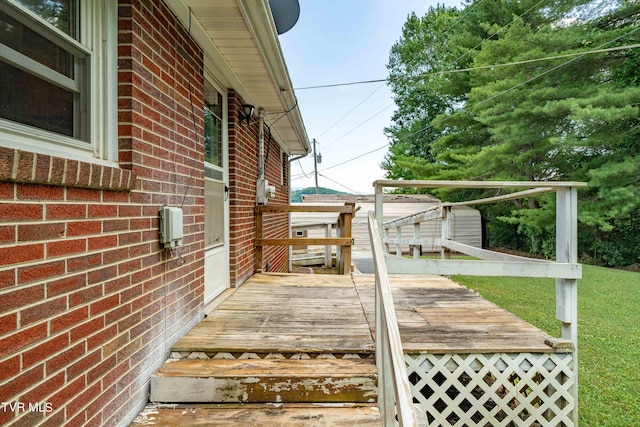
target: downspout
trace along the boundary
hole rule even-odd
[[[260,106],[258,110],[259,124],[259,155],[258,176],[258,180],[265,180],[265,158],[264,135],[264,122],[265,110]]]
[[[264,109],[260,107],[258,110],[259,127],[258,128],[259,132],[258,151],[259,155],[258,164],[258,176],[256,182],[256,205],[266,205],[268,201],[268,197],[267,193],[271,188],[275,193],[275,189],[268,185],[268,183],[265,177],[265,146],[264,129],[265,125],[264,121],[265,113]]]

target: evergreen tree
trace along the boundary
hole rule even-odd
[[[405,25],[402,39],[393,47],[389,66],[392,77],[413,69],[440,71],[470,68],[474,71],[429,75],[410,89],[397,84],[395,78],[391,84],[398,106],[393,125],[387,130],[391,137],[391,149],[384,165],[390,178],[423,179],[546,180],[588,181],[589,189],[580,193],[581,233],[590,237],[581,239],[581,250],[611,265],[622,265],[637,262],[639,253],[637,238],[640,168],[640,108],[640,54],[637,49],[623,49],[594,54],[585,52],[639,43],[638,4],[624,2],[600,11],[595,2],[555,2],[541,9],[533,2],[500,2],[472,1],[462,12],[440,8],[431,9],[423,19],[411,16]],[[551,256],[554,250],[554,198],[549,197],[484,208],[484,213],[492,222],[493,236],[501,236],[496,245],[517,244],[516,249],[529,250]],[[428,62],[419,47],[423,39],[433,40],[442,16],[457,18],[456,24],[429,47]],[[411,119],[410,111],[421,111],[420,122]],[[622,236],[627,236],[620,245],[631,249],[618,248],[613,241]],[[424,100],[439,100],[437,109]],[[453,53],[456,60],[439,64]],[[417,125],[426,131],[420,134],[413,130]]]

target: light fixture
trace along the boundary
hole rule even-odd
[[[241,125],[243,121],[243,120],[247,122],[246,123],[248,126],[250,124],[250,120],[253,115],[254,110],[254,106],[250,104],[243,104],[242,106],[241,104],[241,109],[239,112],[239,116],[240,114],[239,121]]]

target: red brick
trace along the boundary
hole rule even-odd
[[[78,239],[74,240],[66,240],[55,242],[51,242],[46,244],[47,252],[47,257],[57,257],[74,254],[86,252],[87,243],[86,239]]]
[[[77,185],[87,187],[90,185],[92,165],[84,162],[80,162],[78,166],[79,166],[79,172],[77,176]]]
[[[89,414],[95,418],[90,421],[87,421],[87,410],[81,412],[74,417],[68,421],[66,425],[72,426],[95,427],[102,427],[102,416],[101,412]],[[77,399],[86,398],[85,394],[81,394]]]
[[[90,305],[90,314],[92,317],[103,312],[110,310],[118,306],[120,302],[120,295],[114,294],[95,302]]]
[[[48,182],[55,185],[62,185],[64,182],[64,171],[66,159],[56,157],[52,157],[51,172],[51,176]],[[67,190],[67,197],[68,195],[68,189]]]
[[[139,323],[141,320],[141,313],[138,311],[125,318],[121,319],[118,323],[118,330],[119,332],[123,332],[131,328],[135,325]]]
[[[106,404],[114,398],[116,394],[116,388],[115,384],[103,384],[103,392],[97,396],[95,400],[89,404],[84,412],[87,413],[87,419],[90,419],[84,427],[94,426],[99,427],[103,427],[101,414]]]
[[[99,218],[118,217],[118,206],[111,204],[93,204],[88,206],[89,218]]]
[[[33,266],[18,268],[18,284],[24,284],[52,277],[63,275],[65,272],[65,261],[57,261],[39,264]]]
[[[35,172],[35,180],[41,182],[48,182],[49,178],[49,174],[51,169],[51,157],[47,155],[40,154],[36,154],[35,159],[36,163]]]
[[[0,204],[0,217],[7,221],[16,220],[16,221],[27,220],[38,220],[43,218],[43,206],[40,204],[15,204],[8,203],[4,204]]]
[[[46,341],[23,353],[23,370],[52,356],[69,345],[68,334],[63,334]]]
[[[8,269],[10,270],[6,270],[0,271],[0,290],[6,288],[13,286],[16,284],[15,269]]]
[[[0,358],[1,358],[14,353],[21,349],[30,345],[46,337],[47,333],[47,329],[46,322],[26,329],[22,329],[15,333],[0,339]]]
[[[73,293],[69,296],[69,306],[73,307],[90,303],[95,301],[103,296],[103,288],[101,284],[97,284],[77,291]]]
[[[27,411],[23,412],[19,412],[15,413],[17,419],[10,425],[13,427],[23,427],[40,426],[45,417],[45,413],[36,412],[32,412]],[[0,418],[0,425],[7,425],[8,423],[2,420],[1,416]],[[5,412],[0,411],[0,416],[4,415]],[[15,415],[10,412],[5,413],[12,416]]]
[[[117,276],[117,266],[109,266],[104,268],[90,272],[88,274],[88,283],[90,284],[101,283],[112,279]]]
[[[118,336],[114,339],[106,344],[102,347],[103,351],[103,357],[108,357],[115,354],[118,350],[124,346],[129,342],[128,336],[129,335],[125,333]],[[107,381],[106,385],[110,385],[111,383]]]
[[[91,269],[96,267],[101,263],[102,259],[101,255],[98,253],[92,254],[80,256],[72,258],[67,258],[67,272],[73,272]]]
[[[122,248],[118,247],[116,249],[105,251],[103,253],[103,261],[105,265],[119,262],[125,259],[130,259],[130,249],[126,247]],[[115,236],[117,240],[117,236]]]
[[[38,260],[44,258],[44,244],[33,244],[31,245],[23,245],[15,247],[0,247],[0,266],[4,265],[8,265],[32,261]]]
[[[129,203],[129,195],[130,193],[122,191],[111,191],[109,192],[105,192],[103,196],[103,201],[113,203]],[[127,177],[131,177],[131,171],[125,170],[120,170],[123,174],[123,184]]]
[[[118,239],[116,235],[103,235],[105,236],[94,237],[88,239],[88,246],[87,250],[92,251],[116,247],[118,243]]]
[[[65,424],[66,419],[64,410],[57,410],[58,408],[53,407],[53,413],[46,413],[44,420],[41,424],[37,425],[40,427],[58,427]],[[69,425],[74,425],[72,424],[66,424]]]
[[[126,277],[122,277],[106,282],[105,283],[105,295],[115,291],[119,291],[128,287],[131,283],[128,276]]]
[[[125,345],[123,347],[119,348],[116,354],[118,362],[127,361],[131,362],[131,356],[138,351],[141,347],[141,341],[140,337],[130,341]]]
[[[98,234],[102,232],[102,221],[75,221],[67,223],[67,237],[83,236],[92,235]]]
[[[19,242],[57,239],[63,237],[65,232],[65,223],[43,223],[45,224],[40,224],[18,225],[18,240]]]
[[[101,176],[105,168],[104,166],[98,165],[93,164],[91,168],[90,177],[90,186],[93,187],[99,187],[101,184]]]
[[[46,372],[49,377],[55,372],[70,365],[72,363],[86,353],[85,350],[85,345],[82,341],[74,346],[67,349],[61,353],[53,357],[46,361]]]
[[[123,217],[139,217],[141,213],[141,207],[139,206],[125,205],[120,205],[118,211],[118,217],[122,218]]]
[[[101,393],[101,384],[97,383],[91,386],[68,403],[66,411],[67,411],[67,418],[71,418],[73,416],[77,413],[97,396]],[[69,425],[85,425],[84,422],[78,423],[71,422]],[[80,420],[84,421],[85,419],[84,415],[80,416]],[[88,380],[88,383],[91,383],[91,380]]]
[[[3,335],[9,332],[17,329],[17,313],[11,313],[11,314],[0,316],[0,335]]]
[[[55,186],[32,184],[22,184],[17,187],[17,198],[20,200],[63,200],[64,196],[64,188]]]
[[[20,313],[20,318],[21,326],[23,326],[37,322],[54,316],[59,313],[66,311],[67,307],[67,297],[60,297],[56,299],[48,300],[40,304],[23,309]]]
[[[15,183],[11,182],[6,182],[0,181],[0,199],[7,200],[13,200],[14,198],[14,192],[16,185]]]
[[[14,243],[16,240],[16,227],[14,226],[0,226],[0,244],[9,243]]]
[[[139,259],[133,259],[133,260],[122,262],[118,265],[118,271],[119,275],[125,275],[132,272],[139,271],[141,268],[141,260]]]
[[[0,382],[2,382],[9,378],[17,376],[20,371],[20,357],[21,356],[17,355],[13,357],[0,362]],[[5,402],[4,397],[0,397]]]
[[[46,207],[46,219],[83,219],[87,218],[87,210],[85,205],[79,204],[48,204]]]
[[[75,184],[77,181],[77,175],[80,164],[81,163],[75,160],[67,159],[66,164],[67,169],[65,177],[63,182],[70,184]]]
[[[71,343],[76,341],[87,337],[101,330],[104,326],[104,317],[98,317],[100,318],[93,319],[72,329],[70,333]]]
[[[93,335],[88,337],[86,341],[87,345],[87,350],[91,350],[97,347],[100,347],[112,339],[117,335],[117,325],[114,324]]]
[[[67,200],[74,201],[84,201],[99,202],[102,196],[102,192],[98,190],[83,188],[79,188],[69,187],[67,190]]]
[[[17,376],[7,383],[0,387],[0,394],[3,402],[14,401],[13,397],[18,396],[20,393],[41,381],[44,377],[44,372],[43,365],[41,364],[27,371],[23,371]]]
[[[101,351],[102,350],[98,349],[93,352],[87,355],[73,364],[66,371],[68,381],[69,380],[74,378],[89,371],[93,367],[97,365],[101,362]]]
[[[73,276],[67,276],[57,280],[47,283],[46,287],[47,297],[51,297],[70,292],[83,287],[86,286],[86,275],[84,274]]]
[[[42,300],[44,297],[44,285],[37,285],[29,287],[17,289],[6,292],[3,293],[0,299],[0,312],[6,312],[34,302]]]
[[[88,319],[88,307],[86,306],[68,312],[63,315],[50,320],[49,323],[50,323],[51,333],[54,334],[64,330],[70,329],[78,325]]]
[[[52,403],[54,407],[61,407],[69,401],[74,397],[78,395],[84,391],[86,384],[84,375],[58,391],[59,392],[51,396],[48,401]]]
[[[125,219],[117,219],[115,220],[105,220],[103,223],[103,232],[105,233],[121,231],[129,229],[129,220]]]

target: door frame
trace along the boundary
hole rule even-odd
[[[207,305],[223,292],[230,287],[230,243],[229,196],[230,192],[224,190],[229,188],[229,158],[228,115],[228,100],[227,91],[221,89],[222,85],[218,83],[211,73],[205,71],[205,83],[210,85],[222,95],[222,170],[223,198],[224,204],[223,208],[224,216],[224,240],[223,244],[204,250],[204,304]],[[223,266],[225,274],[221,275],[219,271],[214,272],[208,271],[207,264],[207,259],[216,256],[223,256],[223,262],[217,264]],[[207,286],[212,280],[216,281],[222,279],[223,283],[211,290],[212,285]]]

